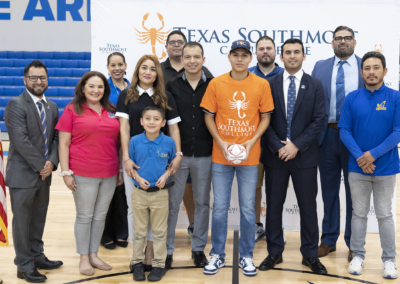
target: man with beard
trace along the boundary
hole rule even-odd
[[[6,170],[6,184],[9,188],[13,218],[12,222],[14,247],[16,255],[14,262],[17,267],[17,277],[33,283],[45,282],[47,277],[39,273],[36,269],[55,269],[64,264],[60,261],[50,261],[43,252],[44,243],[42,239],[49,201],[49,191],[51,183],[51,173],[56,170],[59,162],[58,151],[58,133],[54,128],[57,123],[59,114],[57,105],[45,97],[44,93],[48,87],[48,75],[46,66],[40,61],[36,60],[29,64],[24,70],[24,82],[26,89],[21,95],[11,100],[6,106],[4,119],[8,132],[10,141],[8,159]]]
[[[353,214],[351,222],[352,231],[350,247],[353,251],[353,258],[347,271],[351,274],[362,274],[364,265],[365,252],[365,241],[370,204],[371,192],[373,196],[376,216],[378,220],[381,245],[383,252],[381,258],[383,262],[383,277],[393,279],[398,277],[396,263],[395,228],[392,213],[392,201],[396,183],[396,176],[399,172],[399,156],[397,146],[400,142],[400,93],[385,86],[383,79],[387,72],[385,58],[380,52],[368,52],[363,56],[361,66],[361,73],[365,82],[365,87],[351,93],[345,98],[339,123],[340,135],[343,142],[349,150],[351,154],[349,158],[349,179],[351,195],[353,202]]]
[[[350,262],[352,258],[352,252],[350,248],[351,223],[352,213],[352,206],[350,190],[348,179],[348,169],[349,151],[340,139],[338,124],[345,96],[349,93],[363,87],[364,82],[360,73],[361,65],[361,59],[353,53],[357,42],[354,37],[354,32],[351,28],[344,26],[338,26],[334,32],[333,36],[332,45],[335,56],[328,59],[319,61],[316,63],[312,72],[312,76],[321,80],[324,88],[326,109],[326,113],[325,126],[319,137],[320,149],[320,158],[319,165],[322,193],[322,197],[324,204],[324,216],[322,226],[322,230],[321,243],[318,250],[318,257],[326,256],[328,253],[336,251],[336,243],[340,234],[340,204],[339,193],[341,181],[341,174],[343,169],[344,182],[346,193],[346,224],[344,237],[346,244],[349,248],[348,259]]]
[[[258,64],[255,66],[248,69],[250,72],[262,78],[267,79],[271,78],[279,74],[283,73],[284,69],[280,67],[276,62],[275,64],[276,50],[274,40],[268,36],[261,36],[256,43],[256,53]],[[260,222],[261,208],[261,204],[262,196],[261,189],[263,185],[264,173],[264,166],[260,161],[258,171],[258,176],[256,190],[255,208],[256,212],[255,237],[255,241],[257,242],[265,236],[265,232],[263,228],[263,224]],[[263,144],[263,138],[261,138],[261,147]]]

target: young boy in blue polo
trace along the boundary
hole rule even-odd
[[[160,281],[165,273],[165,261],[167,254],[166,245],[168,210],[168,188],[174,184],[168,181],[171,171],[167,168],[175,156],[176,150],[175,143],[173,139],[163,134],[160,130],[166,123],[164,109],[154,105],[145,108],[142,114],[141,123],[145,130],[142,134],[132,137],[129,144],[129,156],[140,168],[136,170],[133,177],[134,187],[132,193],[132,205],[134,226],[133,235],[133,255],[131,261],[134,270],[133,277],[135,281],[145,280],[144,265],[143,265],[145,257],[143,250],[145,245],[149,219],[153,230],[154,238],[153,242],[154,252],[154,258],[152,262],[152,270],[147,279],[150,281]]]

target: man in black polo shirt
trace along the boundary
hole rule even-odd
[[[167,243],[167,252],[166,269],[171,268],[172,256],[175,246],[174,242],[175,238],[175,230],[178,218],[179,208],[183,198],[187,177],[190,171],[192,182],[193,195],[195,206],[194,225],[194,231],[191,244],[192,248],[192,257],[196,266],[200,267],[204,267],[208,262],[204,253],[204,249],[207,243],[209,222],[211,179],[211,168],[212,162],[211,158],[213,139],[206,126],[204,119],[204,113],[200,107],[203,96],[213,75],[207,75],[202,68],[205,60],[204,56],[203,47],[198,42],[189,42],[182,48],[182,63],[185,70],[166,84],[166,88],[173,96],[176,102],[181,119],[178,125],[180,130],[183,158],[177,171],[174,175],[175,186],[169,190],[169,209]]]
[[[168,58],[163,62],[161,64],[163,75],[165,85],[173,78],[179,74],[182,74],[184,70],[184,66],[181,60],[183,46],[187,43],[186,37],[182,32],[178,30],[174,30],[168,35],[165,48],[167,49]],[[206,76],[212,77],[212,75],[208,69],[203,66],[203,70]]]

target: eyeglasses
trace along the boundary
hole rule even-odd
[[[38,78],[39,80],[40,78],[41,82],[45,82],[47,81],[49,77],[47,76],[25,76],[27,79],[28,77],[31,82],[37,82]]]
[[[185,44],[185,41],[179,40],[177,41],[170,41],[169,40],[168,45],[173,46],[177,44],[179,46],[181,46]]]
[[[334,37],[334,41],[338,43],[341,43],[343,40],[344,38],[345,42],[351,42],[352,39],[353,41],[353,37],[351,36],[347,36],[343,37]]]

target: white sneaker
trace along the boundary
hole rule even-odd
[[[240,257],[239,262],[239,268],[243,269],[243,274],[246,276],[253,276],[257,275],[257,271],[255,266],[254,266],[252,258],[242,257]]]
[[[382,274],[384,278],[392,279],[396,279],[398,278],[397,265],[391,261],[385,261],[383,267],[383,274]]]
[[[225,266],[225,258],[220,255],[216,254],[213,254],[210,260],[206,266],[204,268],[203,273],[208,275],[212,275],[217,273],[219,268],[221,268]]]
[[[265,232],[263,226],[263,225],[261,222],[260,225],[256,224],[255,225],[255,242],[257,242],[265,236]]]
[[[354,257],[352,261],[351,261],[349,265],[348,272],[351,274],[357,275],[361,275],[363,272],[364,262],[361,258],[357,257]]]

